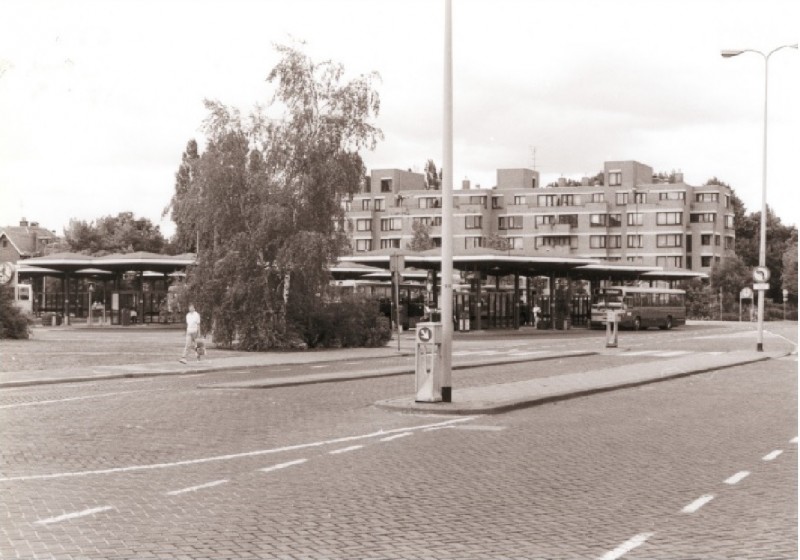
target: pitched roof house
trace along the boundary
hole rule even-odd
[[[0,226],[0,262],[13,262],[45,254],[48,248],[57,242],[58,238],[54,232],[42,227],[36,222],[28,222],[24,217],[17,226]]]

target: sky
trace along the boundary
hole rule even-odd
[[[421,171],[428,158],[442,166],[444,0],[301,0],[87,1],[0,0],[0,225],[16,225],[23,216],[61,235],[71,219],[90,221],[128,211],[151,220],[169,237],[175,225],[161,215],[172,195],[181,154],[190,138],[203,144],[204,99],[215,99],[246,112],[270,101],[272,90],[265,78],[279,59],[274,45],[305,41],[305,50],[316,62],[329,59],[343,64],[348,78],[377,71],[381,108],[376,124],[386,137],[374,151],[361,153],[369,169],[397,168]],[[660,172],[681,171],[687,183],[699,186],[713,176],[731,184],[749,212],[760,211],[762,190],[765,68],[763,57],[753,52],[722,59],[721,49],[751,49],[764,52],[799,41],[800,2],[793,0],[552,0],[453,0],[454,182],[457,189],[465,178],[485,189],[495,185],[497,168],[536,168],[545,184],[562,177],[577,179],[602,171],[604,161],[637,160]],[[785,48],[769,58],[767,201],[786,225],[800,222],[798,155],[800,151],[800,51]]]

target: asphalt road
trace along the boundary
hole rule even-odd
[[[398,361],[346,361],[245,371],[29,387],[0,391],[0,492],[0,558],[434,558],[439,559],[532,558],[797,558],[797,362],[795,356],[491,416],[454,417],[403,415],[376,408],[372,403],[412,391],[412,375],[261,390],[198,389],[200,384],[333,370],[381,367]],[[537,339],[478,337],[459,344],[453,358],[595,349],[598,355],[454,371],[454,388],[638,363],[642,366],[681,353],[723,352],[754,343],[753,332],[721,327],[621,333],[622,348],[605,352],[602,333]],[[795,325],[780,325],[764,344],[788,346],[797,336]]]

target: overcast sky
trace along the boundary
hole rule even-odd
[[[203,141],[199,128],[205,115],[203,98],[217,99],[245,112],[271,96],[265,77],[278,59],[273,44],[304,40],[313,59],[341,61],[350,77],[376,70],[380,75],[381,112],[377,122],[386,137],[375,151],[362,154],[369,168],[421,169],[427,159],[442,162],[442,68],[444,0],[89,1],[0,1],[0,225],[15,225],[23,216],[61,234],[71,218],[90,220],[128,210],[154,221],[169,236],[175,226],[160,217],[174,190],[174,175],[188,139]],[[731,184],[750,212],[761,209],[764,62],[756,53],[723,60],[720,49],[745,48],[767,52],[780,45],[798,43],[800,4],[797,0],[542,1],[454,0],[454,178],[457,188],[465,177],[484,188],[494,186],[497,168],[536,167],[545,183],[562,176],[576,179],[599,172],[607,160],[638,160],[659,172],[682,171],[687,183],[698,185],[715,176]],[[785,48],[770,58],[768,202],[785,223],[800,223],[798,156],[800,152],[800,51]]]

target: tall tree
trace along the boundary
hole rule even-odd
[[[726,309],[730,308],[731,302],[737,301],[738,295],[742,288],[752,284],[751,269],[747,267],[740,257],[735,257],[722,259],[721,261],[713,266],[709,274],[709,282],[715,294],[722,294]]]
[[[790,239],[783,254],[782,261],[782,288],[788,291],[796,301],[798,293],[798,236],[796,228],[792,233]]]
[[[80,220],[72,219],[63,232],[70,251],[99,255],[117,252],[128,252],[143,251],[159,253],[163,251],[167,244],[159,228],[146,218],[135,218],[133,212],[122,212],[115,216],[105,216],[91,222]]]
[[[240,347],[253,350],[286,346],[325,296],[329,280],[329,266],[347,245],[342,200],[357,191],[366,174],[359,150],[374,148],[382,133],[371,123],[379,109],[379,97],[372,85],[375,73],[345,81],[343,66],[330,62],[315,63],[296,47],[277,46],[281,59],[266,78],[276,89],[267,109],[256,109],[244,120],[238,111],[217,101],[206,101],[208,115],[203,127],[208,140],[205,151],[194,161],[186,190],[179,181],[171,204],[179,236],[199,238],[198,264],[187,276],[188,292],[213,326],[215,340],[226,346],[238,341]],[[279,118],[267,118],[270,109],[280,114]]]
[[[182,160],[175,177],[175,192],[169,204],[162,213],[162,217],[170,214],[173,222],[183,224],[177,230],[172,242],[178,250],[185,252],[195,251],[197,243],[197,225],[195,221],[197,217],[192,212],[192,205],[188,203],[188,196],[195,173],[195,169],[199,156],[197,141],[193,139],[187,143],[187,147],[182,155]]]
[[[412,224],[413,237],[407,245],[407,249],[414,251],[423,251],[433,249],[435,245],[430,235],[430,227],[418,220],[415,220]]]
[[[441,181],[442,179],[441,172],[437,172],[436,166],[433,160],[430,159],[426,162],[424,170],[425,188],[431,190],[439,190],[441,186]]]

